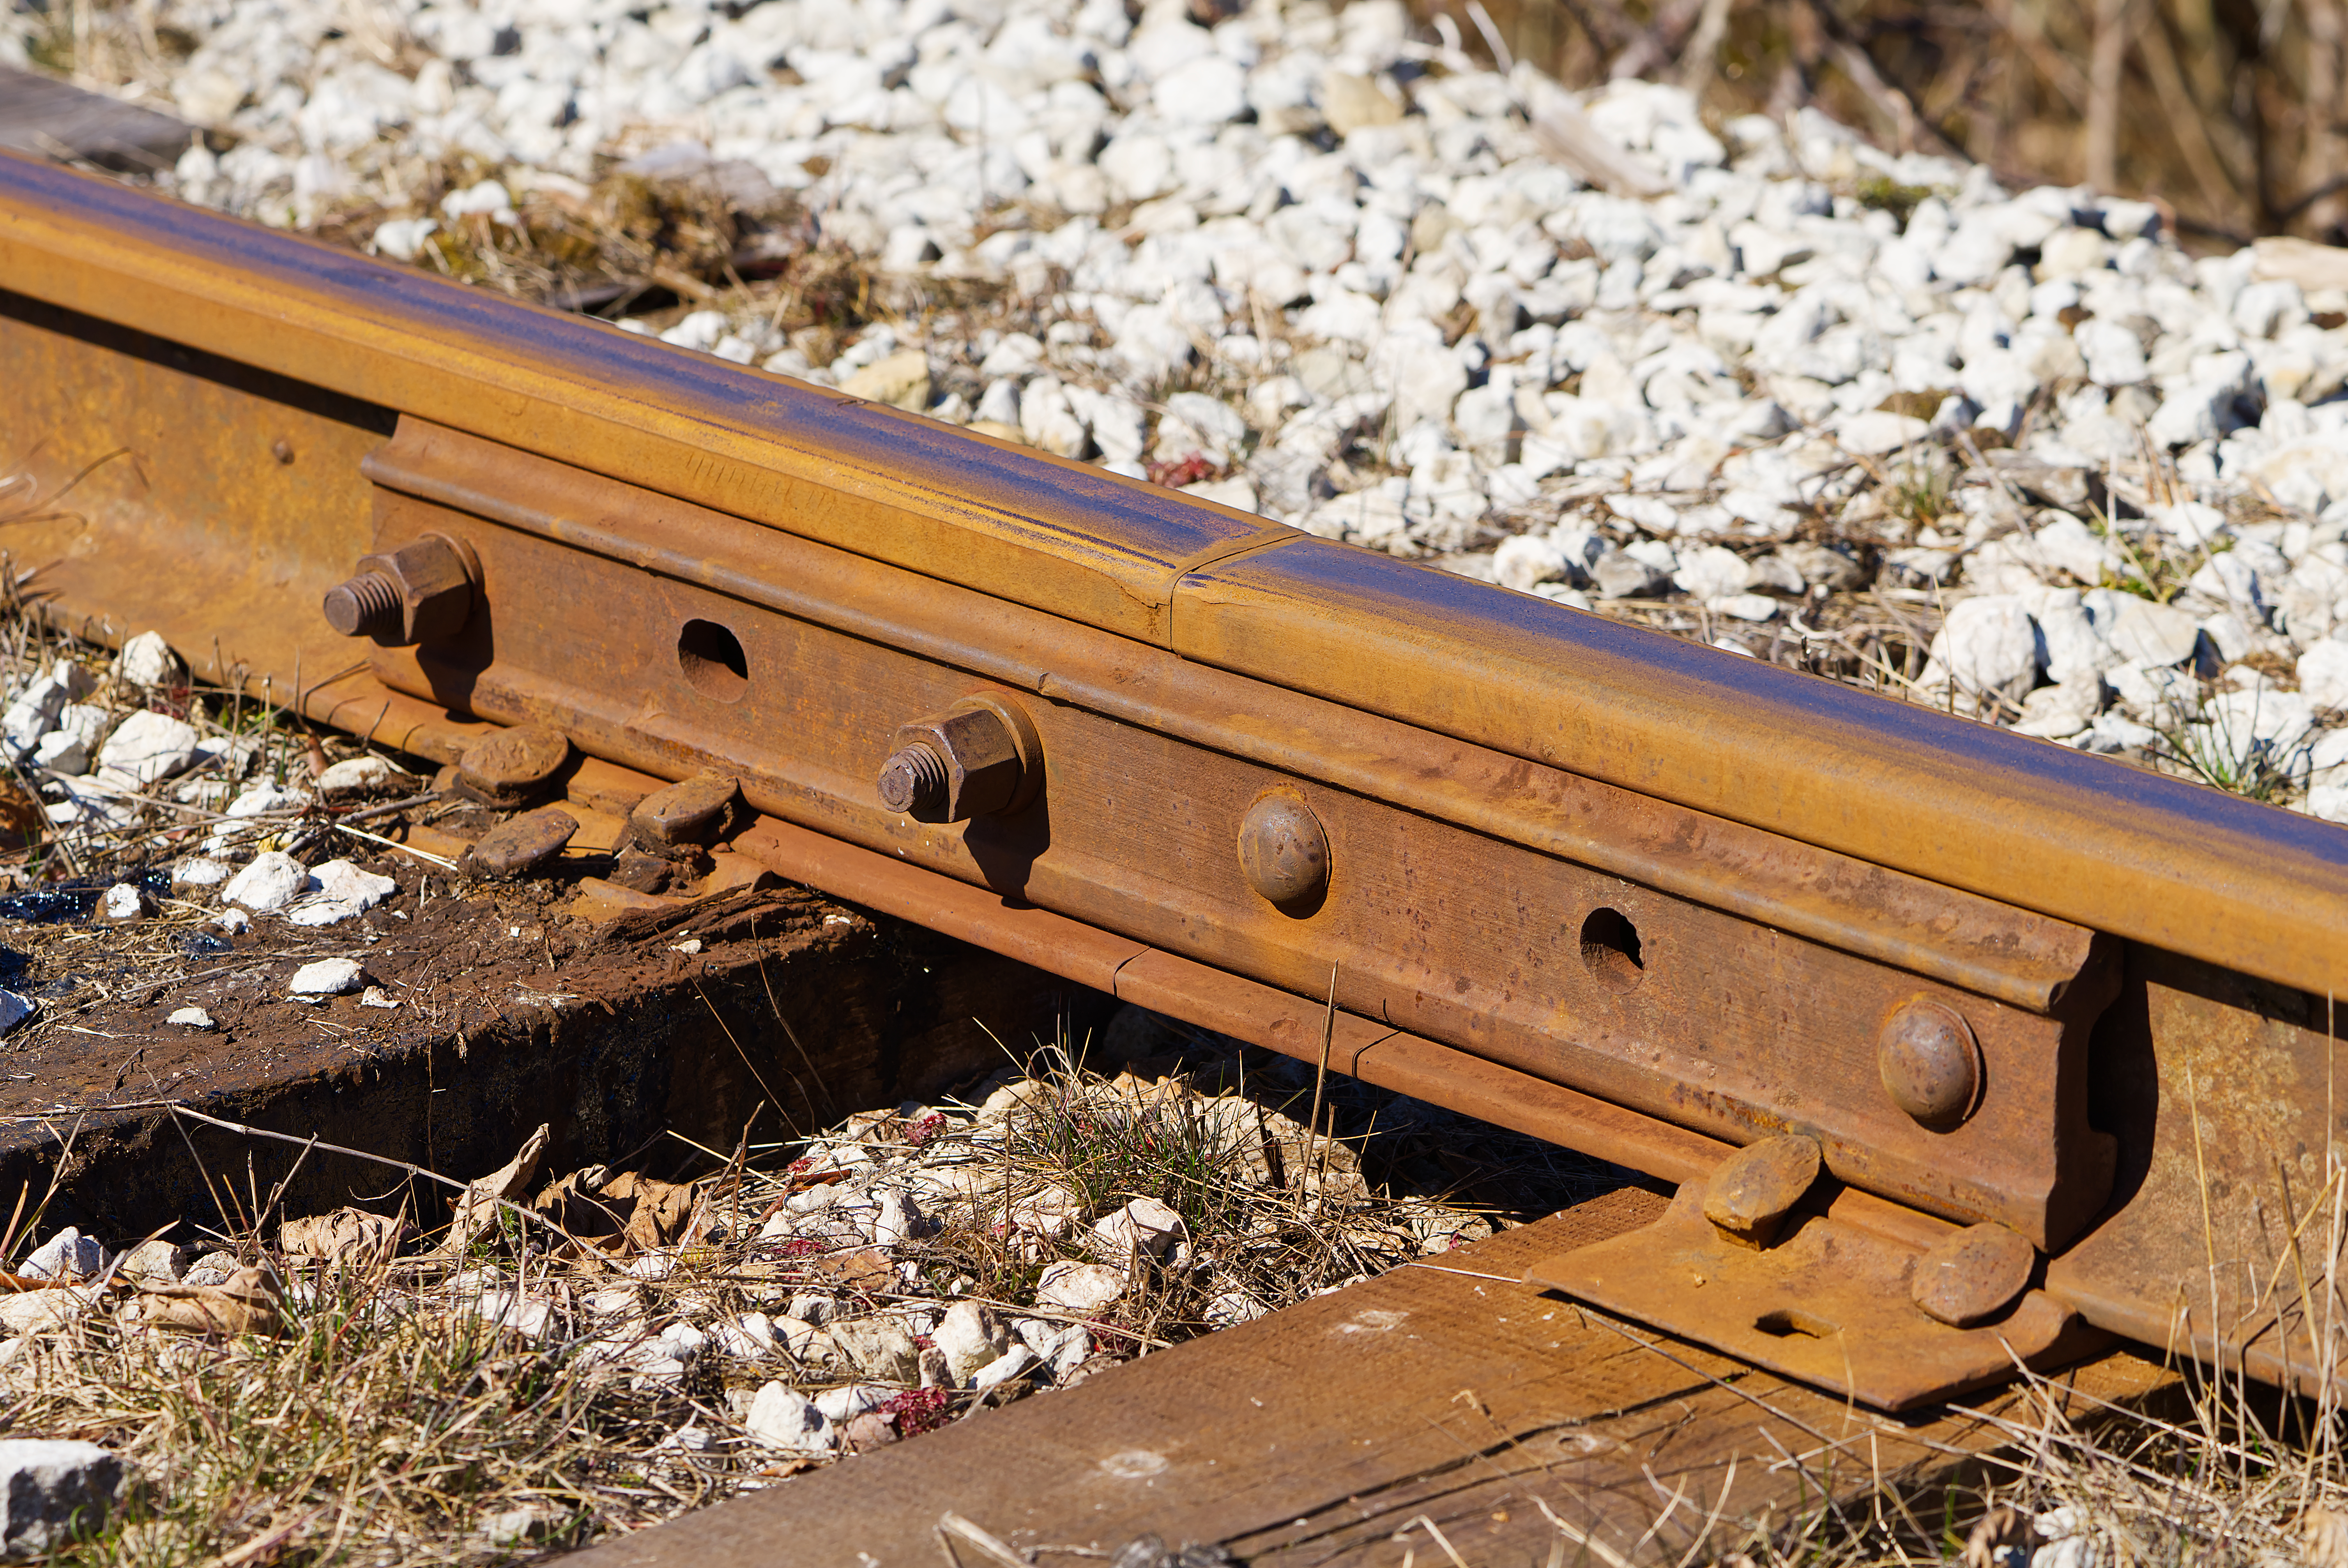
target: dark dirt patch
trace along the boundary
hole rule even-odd
[[[158,1101],[469,1177],[495,1168],[538,1122],[553,1130],[548,1159],[559,1169],[631,1156],[653,1165],[698,1159],[686,1141],[730,1150],[756,1112],[764,1140],[819,1127],[852,1111],[920,1096],[1002,1063],[994,1037],[1022,1042],[1070,1014],[1087,1028],[1109,1004],[1052,977],[899,922],[872,917],[802,889],[744,893],[597,924],[571,919],[556,907],[568,889],[547,882],[448,892],[445,876],[389,859],[369,866],[401,885],[382,906],[332,927],[307,929],[266,917],[235,938],[166,917],[124,927],[14,925],[0,938],[21,948],[16,989],[42,998],[43,1013],[0,1046],[0,1204],[26,1186],[28,1208],[57,1180],[42,1228],[72,1222],[102,1235],[137,1236],[174,1222],[231,1229],[293,1173],[281,1201],[291,1213],[396,1201],[396,1171],[174,1121]],[[366,1007],[356,994],[315,1003],[292,999],[287,981],[304,963],[349,957],[397,1008]],[[194,1005],[215,1020],[209,1032],[166,1022],[172,1011]],[[416,1213],[433,1215],[441,1199],[420,1183],[410,1195]]]

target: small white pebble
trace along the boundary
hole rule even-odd
[[[215,886],[226,880],[232,869],[222,862],[206,857],[195,856],[181,861],[172,867],[171,876],[175,886]]]
[[[671,950],[688,955],[696,955],[702,951],[703,944],[699,938],[690,938],[685,941],[672,945]]]
[[[99,903],[98,913],[105,920],[119,922],[138,919],[145,914],[145,900],[141,890],[133,884],[118,883],[107,889]]]
[[[210,1030],[216,1027],[214,1019],[201,1007],[190,1006],[179,1009],[170,1014],[167,1022],[170,1024],[202,1030]]]
[[[331,958],[318,960],[304,966],[294,973],[288,989],[295,996],[330,996],[345,994],[360,989],[362,972],[360,964],[349,958]]]
[[[318,793],[325,797],[376,792],[393,787],[397,776],[388,763],[378,757],[365,754],[329,765],[315,781]]]
[[[232,935],[243,933],[250,929],[252,923],[250,916],[242,909],[232,907],[221,910],[211,919],[209,923]]]
[[[397,999],[391,998],[380,986],[367,986],[360,997],[360,1006],[387,1009],[397,1009],[401,1004]]]

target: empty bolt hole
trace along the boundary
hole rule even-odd
[[[1620,912],[1609,907],[1593,909],[1582,925],[1580,939],[1582,960],[1592,976],[1611,989],[1629,992],[1644,979],[1641,938],[1636,927]]]
[[[748,688],[747,661],[738,637],[718,623],[697,619],[685,621],[678,638],[677,654],[680,669],[689,682],[703,694],[722,702],[736,702]]]
[[[1801,1337],[1823,1339],[1840,1332],[1836,1326],[1798,1311],[1781,1309],[1766,1314],[1756,1321],[1755,1327],[1760,1332],[1780,1338]]]

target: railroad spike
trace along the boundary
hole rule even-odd
[[[1991,1320],[2012,1306],[2028,1286],[2037,1262],[2037,1251],[2026,1239],[2004,1225],[1985,1222],[1964,1228],[1920,1255],[1913,1270],[1910,1296],[1916,1306],[1932,1318],[1954,1327],[1966,1328]]]
[[[1766,1246],[1776,1236],[1786,1215],[1816,1183],[1823,1164],[1818,1141],[1797,1133],[1764,1139],[1737,1152],[1720,1165],[1707,1183],[1703,1207],[1705,1217],[1727,1238],[1756,1247]]]

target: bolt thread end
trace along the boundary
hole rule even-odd
[[[366,572],[353,578],[326,593],[323,607],[325,620],[335,632],[351,637],[396,635],[402,629],[402,603],[398,587],[382,572]]]
[[[932,821],[943,810],[948,794],[948,777],[945,764],[932,747],[915,743],[893,754],[884,765],[879,779],[879,793],[884,805],[893,811]]]

